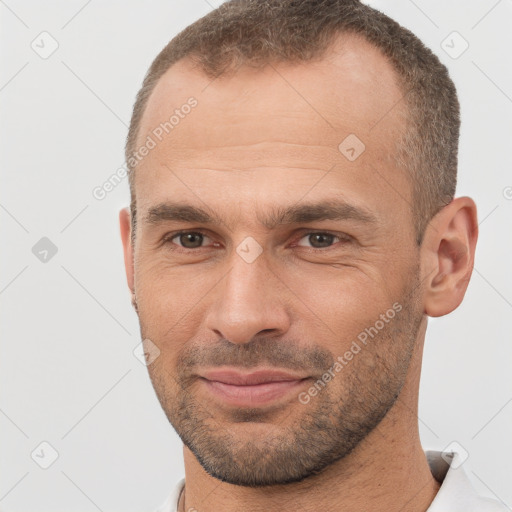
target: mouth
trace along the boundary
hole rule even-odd
[[[282,371],[270,370],[261,370],[246,374],[233,370],[217,370],[213,371],[203,372],[199,379],[214,398],[232,406],[243,407],[251,407],[260,406],[287,398],[304,386],[305,381],[309,381],[311,377],[306,377]]]

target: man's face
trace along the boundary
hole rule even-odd
[[[208,473],[232,484],[258,486],[300,481],[346,455],[371,432],[394,403],[404,384],[423,313],[419,292],[419,261],[412,221],[410,180],[393,162],[396,142],[403,129],[405,106],[390,65],[376,50],[358,38],[342,39],[334,51],[320,61],[299,65],[275,64],[259,70],[242,67],[232,76],[211,80],[183,61],[171,68],[158,83],[142,120],[139,144],[193,95],[198,104],[152,149],[136,170],[137,220],[134,281],[142,338],[152,340],[161,354],[148,368],[155,391],[171,424]],[[245,374],[262,369],[284,370],[296,376],[297,382],[256,389],[214,384],[204,378],[210,371],[233,369]],[[172,208],[160,208],[164,203],[199,208],[219,219],[215,222],[172,217]],[[327,202],[339,205],[340,218],[323,218],[313,205]],[[338,147],[352,133],[365,145],[364,152],[353,137]],[[280,213],[292,208],[292,214],[280,219]]]

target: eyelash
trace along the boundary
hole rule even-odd
[[[201,247],[189,249],[173,243],[172,240],[179,236],[189,234],[199,234],[211,238],[208,234],[200,230],[191,230],[189,231],[181,231],[165,235],[162,240],[162,245],[167,245],[171,244],[176,246],[178,252],[198,251],[202,249],[206,249],[206,247]],[[340,243],[346,243],[351,241],[351,237],[349,235],[327,231],[310,231],[305,233],[296,240],[299,241],[308,236],[316,234],[328,235],[338,239]],[[321,248],[298,246],[304,249],[315,252],[320,251],[325,252],[333,248],[334,244],[333,245],[325,248]]]

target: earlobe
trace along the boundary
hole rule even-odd
[[[463,300],[473,269],[478,230],[476,206],[473,200],[467,197],[461,197],[454,200],[440,211],[434,218],[427,229],[422,248],[422,266],[427,273],[430,268],[430,274],[425,275],[424,300],[425,314],[432,317],[443,316],[455,310]]]
[[[131,241],[131,226],[130,211],[128,207],[122,209],[119,213],[120,229],[123,246],[125,268],[128,286],[132,294],[134,293],[134,278],[133,255],[133,249]]]

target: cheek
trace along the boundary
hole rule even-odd
[[[310,270],[301,277],[296,273],[290,281],[292,283],[302,283],[300,287],[296,284],[291,288],[306,304],[311,305],[314,312],[336,324],[338,320],[343,322],[353,320],[356,324],[365,319],[371,319],[392,305],[398,293],[397,283],[389,283],[378,269],[369,265],[360,264],[350,266],[326,267]],[[397,291],[391,291],[392,286]]]
[[[400,273],[390,268],[390,261],[379,261],[370,262],[361,260],[353,261],[349,264],[314,264],[299,260],[286,265],[274,264],[273,270],[286,286],[281,286],[279,293],[275,298],[277,306],[289,310],[294,322],[302,323],[306,332],[315,339],[315,332],[321,332],[332,341],[331,351],[339,351],[340,347],[350,343],[363,330],[375,324],[381,314],[385,313],[399,297],[399,283],[394,276]],[[210,309],[220,304],[212,302],[213,298],[222,299],[214,289],[228,268],[218,262],[176,266],[158,256],[154,258],[139,258],[136,268],[136,287],[140,321],[147,327],[148,336],[166,342],[183,343],[197,335]]]
[[[150,263],[138,265],[136,272],[136,289],[140,323],[144,328],[148,338],[158,340],[159,344],[172,343],[178,351],[178,345],[185,342],[194,336],[206,313],[204,299],[211,286],[191,269],[186,273],[182,269],[168,268],[159,261],[155,261]]]
[[[304,330],[312,336],[316,343],[326,343],[325,347],[336,357],[351,351],[354,342],[363,348],[367,342],[381,340],[370,351],[386,351],[389,344],[389,340],[403,307],[402,300],[399,288],[400,283],[385,281],[383,276],[372,268],[373,272],[369,268],[360,267],[340,270],[337,275],[332,272],[328,279],[321,279],[319,274],[315,279],[310,274],[308,290],[300,294],[300,298],[309,308],[300,307],[298,315],[303,317],[298,321],[304,322]],[[317,334],[321,332],[329,341],[322,341]]]

